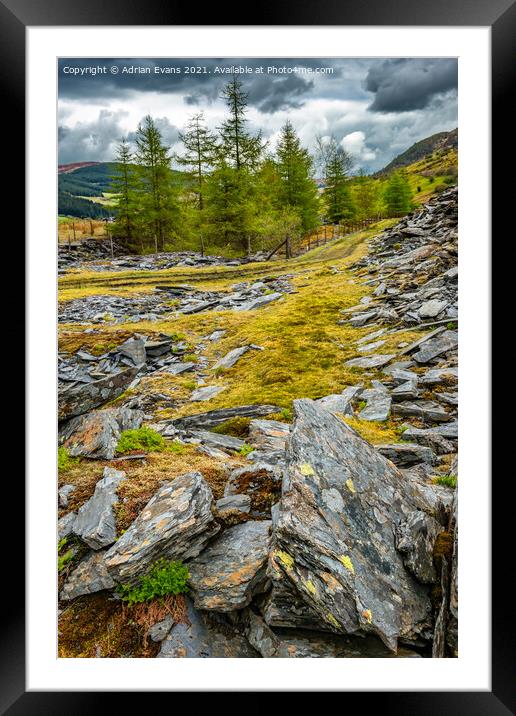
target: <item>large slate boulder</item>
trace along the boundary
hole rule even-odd
[[[200,473],[190,472],[177,477],[171,482],[166,483],[157,491],[137,518],[106,554],[106,566],[113,579],[119,582],[130,583],[136,582],[140,576],[146,573],[159,558],[170,560],[185,560],[197,556],[209,541],[220,529],[212,514],[213,495],[210,488]]]
[[[59,392],[58,401],[58,419],[62,420],[83,414],[118,397],[129,385],[135,379],[140,367],[134,366],[114,374],[89,383],[80,383],[74,384]]]
[[[66,422],[60,430],[60,442],[66,447],[69,454],[73,457],[83,457],[97,459],[111,460],[115,455],[117,445],[122,431],[139,428],[142,423],[144,415],[143,411],[124,408],[115,409],[111,408],[92,412],[88,414],[75,417]]]
[[[274,531],[269,573],[275,585],[288,583],[316,616],[321,625],[337,633],[375,633],[391,650],[396,651],[399,638],[411,640],[429,632],[431,607],[428,592],[406,568],[396,546],[395,527],[417,508],[412,488],[397,468],[339,419],[310,400],[294,401],[296,417],[287,450],[288,468],[284,479],[278,519]]]
[[[270,540],[270,521],[251,521],[229,528],[188,565],[190,576],[189,582],[194,594],[195,608],[227,612],[247,606],[255,594],[263,589],[266,579],[267,560]]]
[[[114,588],[115,583],[108,573],[104,561],[104,551],[93,551],[85,556],[69,576],[64,585],[60,595],[60,600],[70,600],[80,596]]]
[[[263,404],[252,404],[230,408],[218,409],[197,414],[185,416],[172,420],[171,423],[174,427],[181,429],[209,429],[223,423],[232,418],[239,417],[259,417],[278,412],[281,410],[278,406]]]
[[[79,508],[76,519],[73,525],[73,532],[93,549],[97,550],[112,544],[116,538],[116,532],[115,515],[112,507],[118,502],[117,491],[119,483],[126,478],[126,473],[105,466],[102,479],[97,482],[93,496]]]

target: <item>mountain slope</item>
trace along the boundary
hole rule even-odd
[[[382,176],[402,167],[413,164],[428,156],[436,152],[445,152],[449,150],[458,148],[458,130],[457,128],[449,132],[443,132],[437,133],[419,141],[414,144],[405,151],[397,156],[388,164],[382,169],[377,172],[375,176]]]

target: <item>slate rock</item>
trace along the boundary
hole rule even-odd
[[[117,409],[107,409],[96,411],[70,419],[60,430],[60,440],[72,457],[85,457],[95,459],[111,460],[115,455],[118,442],[122,431],[140,428],[144,415],[143,411],[124,408]]]
[[[220,433],[216,433],[205,430],[192,430],[187,432],[191,439],[198,441],[203,445],[220,450],[232,452],[239,451],[244,447],[245,441],[239,438],[233,436]]]
[[[250,444],[263,451],[269,451],[284,450],[288,436],[290,432],[290,424],[272,420],[254,419],[250,421],[248,439]]]
[[[424,302],[419,309],[418,313],[421,318],[435,318],[447,307],[448,303],[447,301],[442,301],[433,299],[428,301]]]
[[[89,594],[104,590],[110,590],[115,587],[115,583],[108,573],[104,561],[105,551],[93,551],[84,557],[75,569],[71,573],[66,581],[60,594],[60,600],[70,600],[82,595]]]
[[[73,533],[76,519],[77,516],[75,512],[70,512],[58,520],[58,537],[59,541],[67,537]]]
[[[376,447],[382,455],[399,467],[407,467],[422,462],[432,465],[436,463],[436,457],[432,450],[428,447],[416,444],[402,443],[384,444],[376,445]]]
[[[403,554],[404,564],[421,583],[432,584],[436,581],[437,576],[435,571],[433,555],[436,538],[443,530],[442,525],[433,517],[419,510],[415,510],[406,517],[398,526],[396,540],[397,549]]]
[[[190,574],[189,583],[193,592],[195,608],[227,612],[243,608],[248,605],[255,594],[263,590],[266,580],[266,570],[270,539],[270,521],[250,521],[228,528],[216,539],[196,558],[189,562],[188,566]]]
[[[446,422],[451,420],[452,416],[446,412],[442,405],[435,401],[425,400],[416,400],[412,401],[406,401],[393,403],[392,412],[398,415],[416,417],[428,422]]]
[[[274,585],[289,583],[325,627],[338,633],[375,633],[391,650],[396,651],[398,639],[413,639],[428,631],[430,616],[430,604],[427,592],[406,569],[396,547],[393,526],[418,507],[415,496],[400,471],[348,426],[310,400],[295,400],[294,405],[296,417],[287,449],[288,469],[283,485],[278,522],[274,530],[269,573]]]
[[[246,353],[250,350],[250,346],[242,346],[232,350],[214,364],[213,370],[222,369],[227,369],[231,367]]]
[[[392,360],[395,356],[394,354],[373,354],[373,355],[355,358],[349,360],[345,362],[345,365],[351,367],[355,367],[367,369],[368,368],[375,368],[383,366]]]
[[[210,538],[220,530],[212,514],[213,495],[210,488],[200,473],[190,472],[177,477],[172,481],[165,484],[157,491],[136,519],[126,531],[108,551],[106,555],[106,565],[110,574],[115,581],[131,584],[137,581],[139,577],[147,572],[158,559],[177,560],[185,561],[198,555]]]
[[[198,429],[208,429],[221,424],[234,417],[259,417],[278,412],[281,410],[278,406],[263,404],[254,404],[231,408],[219,409],[197,414],[185,416],[176,419],[170,422],[175,427],[181,429],[187,429],[191,428]]]
[[[148,637],[154,642],[162,642],[166,637],[175,623],[173,618],[171,615],[167,615],[164,619],[158,622],[150,627],[147,633]]]
[[[188,623],[182,622],[174,625],[164,640],[157,658],[260,658],[258,652],[253,649],[245,637],[239,633],[235,628],[208,612],[202,612],[195,609],[190,599],[186,597]]]
[[[265,463],[257,462],[232,471],[226,484],[224,492],[225,497],[240,494],[246,494],[250,496],[253,511],[260,514],[270,514],[271,505],[275,503],[279,497],[281,488],[282,474],[281,468]]]
[[[421,364],[426,363],[442,354],[457,348],[458,344],[458,331],[454,330],[446,330],[428,341],[415,353],[413,355],[414,360]]]
[[[353,408],[352,403],[355,397],[359,394],[362,389],[362,385],[352,386],[347,388],[339,394],[333,394],[317,399],[315,402],[331,412],[353,417]]]
[[[366,406],[360,412],[358,417],[362,420],[379,422],[384,421],[389,417],[392,400],[389,394],[383,389],[372,388],[362,391],[361,398],[366,399]]]
[[[112,375],[101,378],[90,383],[84,383],[74,384],[59,392],[58,399],[58,419],[62,420],[83,414],[109,401],[113,400],[123,392],[135,378],[138,372],[139,367],[130,367]]]
[[[226,511],[235,511],[243,513],[249,513],[251,508],[251,498],[245,494],[236,494],[219,499],[216,503],[216,509],[218,513]]]
[[[58,489],[58,504],[60,508],[64,508],[68,507],[69,498],[76,488],[76,486],[71,484],[67,484]]]
[[[116,538],[116,532],[115,515],[113,509],[114,505],[118,502],[117,489],[120,483],[126,476],[125,472],[119,471],[109,467],[104,467],[103,478],[97,482],[93,496],[79,508],[73,529],[74,533],[93,549],[97,550],[112,544]]]
[[[116,352],[130,359],[135,366],[141,366],[145,364],[147,358],[144,339],[139,338],[130,338],[116,348]]]
[[[204,386],[206,387],[201,387],[193,391],[190,397],[190,402],[201,402],[210,400],[222,391],[226,389],[227,386]]]

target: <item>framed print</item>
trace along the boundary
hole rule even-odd
[[[191,25],[188,10],[166,11],[157,3],[141,7],[2,2],[5,97],[19,121],[8,123],[14,146],[26,145],[27,349],[26,614],[11,613],[2,640],[3,710],[11,714],[90,710],[101,691],[346,691],[377,699],[405,713],[509,713],[514,704],[508,597],[491,592],[491,571],[504,563],[504,499],[496,501],[495,550],[491,549],[490,320],[491,213],[507,215],[507,185],[491,195],[491,121],[496,171],[503,141],[515,11],[511,3],[411,7],[366,2],[355,8],[267,10],[258,25],[225,25],[209,9],[205,25]],[[26,138],[22,138],[23,87],[26,91]]]

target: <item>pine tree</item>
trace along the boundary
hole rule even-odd
[[[123,138],[117,146],[115,156],[116,168],[111,180],[111,192],[116,195],[116,220],[113,230],[113,235],[127,240],[130,246],[137,234],[138,210],[138,179],[134,163],[134,157],[127,139]]]
[[[225,161],[238,170],[244,168],[251,170],[255,168],[265,147],[260,132],[253,136],[247,129],[246,109],[248,102],[248,94],[244,92],[242,83],[234,74],[223,90],[222,97],[229,111],[229,118],[223,122],[220,128],[221,144],[221,150]]]
[[[384,195],[384,199],[388,216],[402,216],[410,212],[413,208],[412,201],[412,192],[406,176],[403,171],[397,171],[392,173],[388,180]]]
[[[280,180],[280,189],[278,197],[279,202],[284,206],[297,210],[300,216],[302,229],[306,231],[313,230],[318,224],[318,196],[316,184],[312,176],[312,160],[307,150],[302,147],[299,139],[290,121],[288,119],[282,129],[277,148],[277,167]]]
[[[155,245],[163,251],[165,247],[165,240],[172,236],[177,225],[179,208],[178,203],[178,187],[173,177],[170,166],[169,148],[163,143],[161,135],[152,117],[147,115],[138,127],[136,135],[136,160],[141,170],[142,184],[141,211],[141,219],[142,229],[147,236],[155,241]]]
[[[351,220],[356,217],[356,209],[349,183],[348,175],[353,163],[352,157],[339,145],[333,136],[325,143],[319,137],[318,142],[320,158],[323,168],[325,185],[323,195],[326,207],[326,218],[331,223],[338,223]]]

